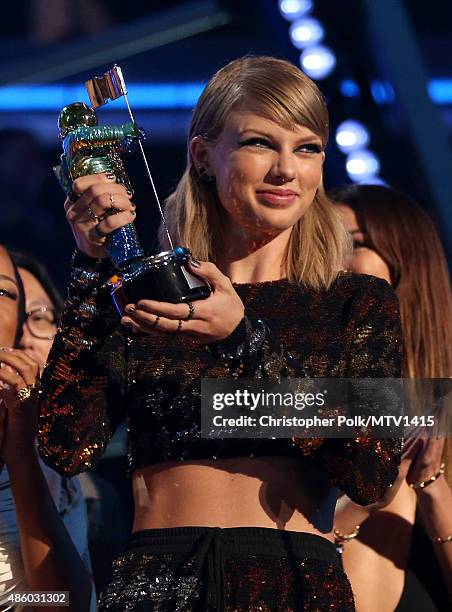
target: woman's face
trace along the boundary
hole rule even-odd
[[[227,214],[225,230],[234,230],[237,225],[254,233],[275,234],[292,227],[304,214],[312,202],[321,181],[324,156],[321,138],[307,128],[299,125],[295,130],[285,129],[276,123],[253,113],[236,111],[230,114],[221,134],[215,143],[209,143],[198,137],[192,144],[192,154],[198,166],[204,166],[208,175],[215,177],[218,196]]]
[[[20,341],[20,346],[43,367],[47,360],[49,352],[53,342],[52,336],[56,334],[57,329],[57,325],[55,321],[54,306],[49,296],[42,285],[34,275],[27,270],[19,267],[19,273],[24,286],[26,306],[27,320],[23,327],[23,332]]]
[[[363,245],[366,241],[367,236],[359,226],[357,216],[353,209],[346,205],[338,203],[337,207],[347,230],[352,235],[354,247],[353,253],[348,263],[348,268],[357,273],[372,275],[386,280],[391,284],[391,277],[389,268],[384,260],[373,250]]]
[[[9,347],[13,346],[16,334],[18,318],[19,292],[12,263],[10,258],[4,249],[0,246],[0,346]]]

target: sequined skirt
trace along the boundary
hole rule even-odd
[[[152,611],[167,612],[183,611],[204,612],[289,612],[293,611],[314,612],[350,612],[354,610],[354,599],[348,579],[342,570],[335,546],[324,538],[312,534],[254,527],[236,528],[181,527],[177,528],[143,530],[133,534],[125,553],[114,561],[112,578],[100,599],[99,612],[148,612]]]

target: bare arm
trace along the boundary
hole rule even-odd
[[[422,516],[426,531],[432,539],[433,546],[441,569],[444,584],[451,604],[452,604],[452,541],[441,543],[436,539],[446,540],[448,536],[452,536],[452,491],[444,475],[440,475],[437,479],[423,488],[416,487],[416,483],[429,480],[431,476],[438,473],[444,446],[445,438],[428,437],[423,439],[423,445],[420,451],[416,456],[407,475],[407,481],[415,484],[415,489],[417,500]]]
[[[20,535],[21,549],[24,566],[26,582],[30,590],[45,591],[69,591],[69,607],[48,607],[49,612],[88,611],[91,594],[91,580],[84,564],[78,554],[55,506],[39,463],[36,452],[30,450],[28,457],[22,454],[21,460],[8,465],[10,478]]]
[[[1,391],[5,409],[1,453],[9,472],[19,529],[25,577],[29,589],[39,591],[69,591],[70,597],[69,607],[49,607],[47,611],[76,612],[84,612],[88,610],[91,596],[91,579],[57,511],[38,461],[35,445],[37,414],[37,393],[33,391],[29,399],[18,401],[17,391],[32,384],[36,378],[39,365],[21,350],[12,350],[1,353],[1,361],[8,366],[0,369],[0,380],[10,387]]]

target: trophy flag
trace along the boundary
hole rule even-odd
[[[107,103],[127,94],[127,90],[120,66],[115,65],[113,68],[106,72],[100,77],[94,77],[86,82],[86,86],[92,107],[95,109],[106,104]]]
[[[106,72],[100,77],[94,77],[85,83],[92,107],[95,109],[106,104],[111,101],[123,96],[132,122],[136,124],[127,94],[127,89],[121,68],[115,64],[112,69]],[[141,139],[138,139],[138,146],[141,154],[156,203],[158,207],[163,224],[171,249],[174,248],[172,240],[165,220],[163,211],[150,170]]]

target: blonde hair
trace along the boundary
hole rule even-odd
[[[188,137],[189,144],[195,136],[201,136],[207,140],[214,141],[219,137],[230,113],[239,109],[248,111],[270,120],[287,129],[302,125],[308,128],[321,138],[322,146],[326,145],[328,137],[328,112],[323,96],[317,87],[303,72],[287,61],[270,57],[254,57],[246,56],[229,63],[215,74],[205,88],[194,110]],[[287,278],[317,290],[329,288],[342,268],[350,250],[350,240],[336,211],[320,186],[311,205],[303,216],[294,226],[290,237],[284,262]],[[217,234],[221,226],[220,215],[222,208],[216,190],[215,183],[208,183],[199,176],[189,152],[186,169],[174,192],[166,199],[165,214],[169,231],[176,243],[189,247],[196,259],[216,261],[215,247]],[[160,227],[160,242],[166,248],[165,232]]]

